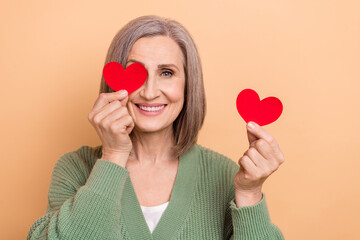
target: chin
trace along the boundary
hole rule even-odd
[[[156,132],[160,131],[164,129],[164,127],[160,126],[158,125],[160,124],[145,124],[137,125],[135,124],[136,128],[135,126],[136,131],[142,133],[140,132],[147,133]]]

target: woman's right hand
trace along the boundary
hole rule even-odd
[[[126,106],[128,99],[128,95],[126,90],[120,90],[122,91],[107,93],[101,93],[98,97],[93,107],[92,111],[88,114],[88,119],[95,129],[101,140],[102,144],[102,158],[116,163],[124,167],[125,167],[129,155],[132,149],[132,143],[129,135],[134,127],[134,123],[132,118],[129,114]]]

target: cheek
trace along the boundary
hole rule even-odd
[[[184,94],[181,90],[177,89],[174,89],[176,90],[167,93],[168,98],[171,103],[176,103],[185,101],[184,100]]]
[[[168,98],[171,102],[183,102],[184,100],[184,83],[179,81],[178,83],[172,85],[167,87],[165,91]]]

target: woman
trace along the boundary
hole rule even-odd
[[[265,200],[261,190],[264,180],[277,169],[284,159],[275,139],[256,124],[247,124],[250,147],[239,160],[240,167],[229,158],[197,144],[196,140],[204,119],[206,108],[201,65],[196,47],[189,33],[178,22],[154,16],[144,16],[133,20],[117,33],[110,46],[105,63],[116,61],[127,67],[132,63],[139,62],[147,69],[148,77],[143,86],[128,95],[126,91],[114,92],[102,78],[99,96],[89,114],[89,120],[99,135],[102,145],[96,147],[82,146],[76,151],[67,153],[60,157],[54,168],[49,193],[49,202],[46,214],[37,220],[30,229],[28,239],[245,239],[284,239],[281,231],[271,222]]]

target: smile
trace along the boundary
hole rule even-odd
[[[135,104],[138,108],[144,111],[149,112],[158,112],[165,108],[166,104],[161,105],[157,106],[150,107],[148,106],[144,106],[137,104]]]

